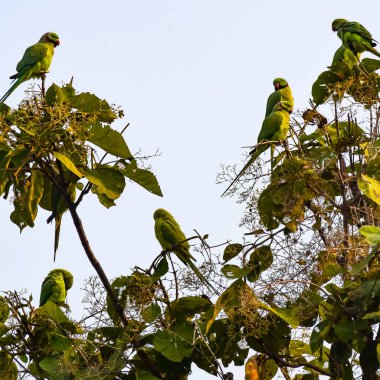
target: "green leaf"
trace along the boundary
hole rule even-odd
[[[361,64],[367,72],[372,72],[376,71],[380,69],[380,60],[376,59],[369,58],[365,58],[361,60]]]
[[[155,271],[153,275],[151,276],[155,279],[156,277],[157,279],[162,277],[163,276],[167,273],[169,269],[168,262],[165,256],[162,256],[155,269]]]
[[[73,173],[80,178],[82,178],[84,175],[75,165],[68,157],[58,152],[54,151],[52,153],[58,160],[64,164],[67,169],[68,169]]]
[[[298,317],[297,316],[298,312],[297,308],[293,307],[285,308],[276,307],[261,303],[260,305],[261,307],[270,311],[278,316],[286,322],[292,327],[294,328],[298,327],[299,323]]]
[[[141,315],[145,322],[150,323],[154,322],[161,314],[161,310],[160,306],[156,303],[150,303],[149,305],[144,308],[141,312]]]
[[[310,348],[312,353],[316,352],[322,345],[325,338],[328,334],[330,330],[331,326],[331,322],[327,320],[325,320],[316,325],[313,330],[310,339]]]
[[[18,370],[16,365],[12,358],[8,353],[1,351],[0,352],[0,376],[1,380],[17,380],[18,376]]]
[[[366,314],[361,318],[364,319],[373,319],[379,321],[380,321],[380,311],[375,311],[377,312],[371,312]]]
[[[69,337],[59,334],[56,333],[52,335],[51,340],[51,347],[55,350],[61,352],[65,351],[70,348],[73,344],[72,340]]]
[[[53,375],[60,371],[59,370],[60,366],[59,365],[59,359],[55,357],[51,356],[47,356],[39,362],[39,366],[45,371],[52,375]]]
[[[243,245],[238,243],[233,243],[235,244],[230,244],[224,249],[223,258],[224,262],[226,262],[237,256],[243,249]]]
[[[183,297],[171,302],[171,306],[174,316],[179,319],[187,318],[188,316],[192,316],[199,313],[207,311],[212,305],[211,301],[207,299],[202,297],[192,296],[186,296],[188,297]]]
[[[4,117],[10,112],[11,108],[7,105],[5,103],[1,102],[0,105],[0,115]]]
[[[123,191],[125,186],[125,180],[123,175],[119,171],[115,169],[110,167],[103,166],[96,169],[92,169],[84,168],[82,170],[86,178],[97,187],[92,190],[98,194],[103,194],[112,200],[119,198]]]
[[[70,322],[70,321],[62,311],[56,304],[51,301],[47,301],[42,307],[40,307],[36,310],[36,314],[43,317],[47,317],[52,319],[56,322],[62,324],[60,323]]]
[[[274,360],[272,359],[267,359],[269,360],[265,360],[262,365],[259,374],[259,380],[269,380],[273,378],[276,374],[278,370],[278,366]]]
[[[360,228],[359,231],[363,236],[365,236],[370,245],[376,245],[380,243],[380,228],[375,226],[367,225]]]
[[[0,195],[3,194],[7,186],[8,181],[9,179],[8,168],[11,161],[13,151],[9,151],[9,152],[0,162]]]
[[[168,359],[174,362],[181,362],[185,358],[190,356],[193,350],[192,342],[193,338],[194,329],[189,323],[188,325],[176,326],[173,330],[175,331],[167,330],[160,330],[155,333],[153,340],[153,344],[155,349]]]
[[[368,176],[362,173],[361,178],[358,179],[358,185],[360,190],[369,198],[378,204],[380,204],[380,182],[375,179]]]
[[[271,250],[269,246],[262,246],[254,250],[250,257],[248,264],[246,265],[252,269],[251,273],[247,277],[250,282],[256,281],[260,274],[262,272],[268,269],[272,265],[273,261],[273,255]]]
[[[136,371],[136,379],[134,380],[161,380],[155,376],[150,372],[146,370],[140,369],[138,368]]]
[[[8,318],[10,314],[10,308],[8,304],[3,296],[0,296],[0,324],[4,323]]]
[[[113,130],[109,125],[103,126],[98,122],[91,127],[90,132],[90,136],[88,139],[88,141],[96,145],[108,153],[121,158],[128,159],[132,159],[133,157],[123,137],[120,132]]]
[[[240,267],[236,265],[226,264],[221,269],[221,271],[227,279],[234,279],[241,278],[245,276],[252,271],[252,268],[247,267],[243,268]]]
[[[111,326],[113,327],[100,327],[90,331],[88,334],[88,339],[92,341],[96,338],[100,338],[101,340],[105,339],[109,340],[116,341],[123,332],[124,330],[120,327],[115,327]]]
[[[108,103],[104,100],[102,100],[95,95],[87,92],[85,93],[81,93],[75,96],[71,100],[71,105],[79,110],[83,112],[92,113],[97,115],[99,121],[103,122],[107,122],[111,123],[115,120],[117,116],[112,110]]]
[[[372,249],[371,253],[367,255],[364,259],[357,263],[352,266],[352,269],[350,273],[353,276],[355,276],[364,269],[375,255],[377,252],[376,246],[374,249]]]
[[[56,105],[61,105],[61,104],[66,102],[70,103],[70,101],[75,95],[75,91],[71,84],[67,84],[62,87],[60,87],[53,83],[47,90],[46,93],[45,99],[47,104],[52,107]]]
[[[335,73],[329,70],[321,73],[317,79],[312,86],[312,92],[313,102],[318,105],[324,103],[328,98],[331,94],[330,86],[336,82],[340,81],[340,77]]]
[[[160,188],[159,184],[154,174],[147,170],[138,168],[135,160],[132,160],[130,164],[124,161],[122,161],[118,164],[122,166],[121,171],[124,175],[144,188],[148,191],[154,194],[162,197],[163,195]]]

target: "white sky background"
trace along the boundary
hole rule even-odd
[[[124,136],[132,152],[142,149],[145,154],[154,153],[158,147],[163,155],[151,161],[165,198],[152,195],[134,183],[128,183],[116,207],[107,210],[90,194],[78,209],[91,245],[109,278],[128,273],[135,264],[146,268],[160,251],[153,229],[153,212],[161,206],[174,215],[187,235],[191,235],[195,227],[201,234],[209,233],[209,244],[221,243],[229,239],[240,241],[245,231],[238,228],[243,207],[235,204],[233,199],[219,197],[227,186],[214,184],[221,163],[236,163],[242,159],[243,146],[255,144],[261,125],[268,95],[273,91],[272,80],[279,76],[287,79],[293,91],[296,108],[306,109],[311,92],[311,85],[330,62],[341,41],[331,30],[331,21],[338,17],[360,22],[380,41],[380,29],[378,18],[380,5],[371,0],[295,1],[190,0],[64,1],[59,2],[0,0],[0,45],[3,53],[0,62],[0,96],[10,87],[9,79],[27,47],[37,42],[43,33],[50,31],[58,33],[62,44],[56,49],[46,84],[68,82],[74,75],[74,87],[79,91],[89,91],[123,108],[126,116],[118,125],[119,131],[127,122],[131,124]],[[26,228],[20,236],[18,227],[9,220],[10,209],[9,200],[0,199],[1,276],[0,291],[27,288],[34,296],[34,302],[37,307],[41,281],[52,268],[62,267],[71,271],[76,279],[68,297],[74,316],[81,316],[82,283],[85,278],[95,273],[83,251],[68,213],[64,215],[57,259],[53,264],[54,225],[46,225],[47,212],[40,210],[34,229]],[[6,102],[11,106],[17,106],[28,84],[23,83]],[[202,378],[212,377],[197,371],[193,377]],[[233,371],[243,377],[241,368]]]

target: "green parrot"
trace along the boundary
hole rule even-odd
[[[51,222],[55,219],[55,227],[54,250],[54,260],[55,262],[57,249],[58,249],[60,232],[61,223],[63,214],[68,208],[66,201],[61,189],[65,189],[68,193],[72,201],[74,202],[76,197],[76,191],[74,182],[67,184],[63,179],[62,175],[56,175],[56,181],[60,184],[60,188],[54,183],[51,190],[51,201],[52,213],[47,220],[47,224]],[[74,178],[74,175],[70,176]]]
[[[8,91],[3,96],[0,100],[0,102],[4,102],[15,89],[23,82],[32,78],[40,77],[47,72],[50,66],[54,52],[54,48],[61,43],[57,34],[52,32],[47,32],[40,38],[39,42],[27,48],[22,58],[16,67],[17,73],[9,78],[14,80],[14,83]]]
[[[256,147],[249,153],[251,156],[247,163],[223,193],[222,196],[227,192],[246,171],[264,151],[271,147],[271,161],[273,166],[273,161],[274,145],[283,142],[287,137],[290,126],[290,114],[292,111],[293,107],[292,103],[285,101],[281,101],[274,106],[273,111],[263,120],[262,127],[258,136]]]
[[[277,103],[283,101],[289,102],[293,109],[294,105],[294,101],[291,90],[286,80],[282,78],[274,78],[273,83],[275,90],[268,98],[267,103],[266,109],[265,118],[270,114]]]
[[[217,290],[208,282],[195,265],[192,260],[197,261],[189,252],[190,246],[186,238],[179,225],[172,215],[167,211],[161,208],[155,211],[153,217],[155,221],[155,225],[154,228],[156,237],[163,249],[174,253],[185,265],[190,267],[201,281],[203,283],[211,290],[218,294]],[[179,243],[183,244],[178,245]]]
[[[40,307],[44,305],[47,301],[51,301],[59,305],[65,305],[66,298],[68,289],[72,288],[73,282],[73,278],[72,274],[68,271],[64,269],[54,269],[46,276],[43,282],[41,287],[40,302]]]
[[[380,54],[374,47],[377,45],[370,32],[363,26],[357,22],[351,22],[347,20],[343,19],[335,19],[332,23],[332,30],[337,32],[339,38],[341,39],[344,46],[349,49],[359,58],[359,54],[365,51],[368,51],[380,58]]]

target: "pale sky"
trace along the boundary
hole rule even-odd
[[[292,89],[296,108],[305,109],[311,96],[311,85],[330,62],[341,41],[331,29],[331,21],[337,17],[361,22],[373,35],[375,39],[380,40],[379,5],[374,1],[333,0],[303,1],[182,0],[66,1],[61,2],[0,0],[2,20],[0,24],[0,44],[3,52],[0,64],[0,97],[10,87],[9,79],[27,47],[35,43],[47,31],[56,32],[60,38],[47,79],[47,84],[68,82],[74,75],[74,87],[81,92],[89,91],[125,109],[125,118],[117,123],[119,130],[127,123],[131,124],[124,136],[132,152],[141,148],[144,154],[154,153],[158,147],[163,155],[151,161],[165,198],[152,195],[133,183],[128,183],[116,207],[106,210],[93,196],[87,196],[78,210],[93,250],[109,278],[129,273],[132,266],[146,267],[161,250],[153,231],[153,212],[161,206],[174,214],[186,235],[191,235],[195,227],[201,234],[209,233],[209,244],[221,243],[229,239],[239,243],[245,231],[238,227],[243,208],[230,198],[221,199],[220,195],[227,186],[214,184],[220,164],[241,162],[244,151],[241,146],[254,145],[263,119],[268,95],[273,91],[272,82],[275,77],[286,77]],[[41,281],[52,268],[62,267],[71,271],[76,279],[68,297],[74,316],[81,316],[82,283],[85,278],[95,273],[85,255],[68,214],[64,214],[57,260],[53,263],[54,226],[46,224],[47,212],[40,210],[34,229],[26,228],[20,236],[18,227],[9,220],[10,209],[9,200],[0,200],[1,227],[0,236],[2,242],[0,291],[27,288],[34,296],[34,303],[37,307]],[[6,101],[11,106],[17,106],[28,84],[22,84]],[[192,378],[211,378],[196,371]],[[243,377],[241,368],[233,372]]]

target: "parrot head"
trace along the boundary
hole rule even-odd
[[[273,84],[274,86],[276,91],[285,87],[288,86],[288,82],[285,79],[281,78],[276,78],[273,80]]]
[[[349,22],[345,19],[335,19],[332,23],[332,29],[333,31],[337,31],[341,28],[344,23]]]
[[[64,277],[64,281],[66,290],[70,289],[73,285],[73,277],[71,273],[66,270],[62,270],[63,275]]]
[[[58,36],[56,33],[52,32],[47,32],[40,38],[39,42],[49,42],[53,44],[54,46],[55,47],[59,45],[60,45],[60,41]]]
[[[161,218],[172,219],[174,219],[172,215],[167,211],[164,209],[160,208],[155,211],[153,216],[154,220]]]

